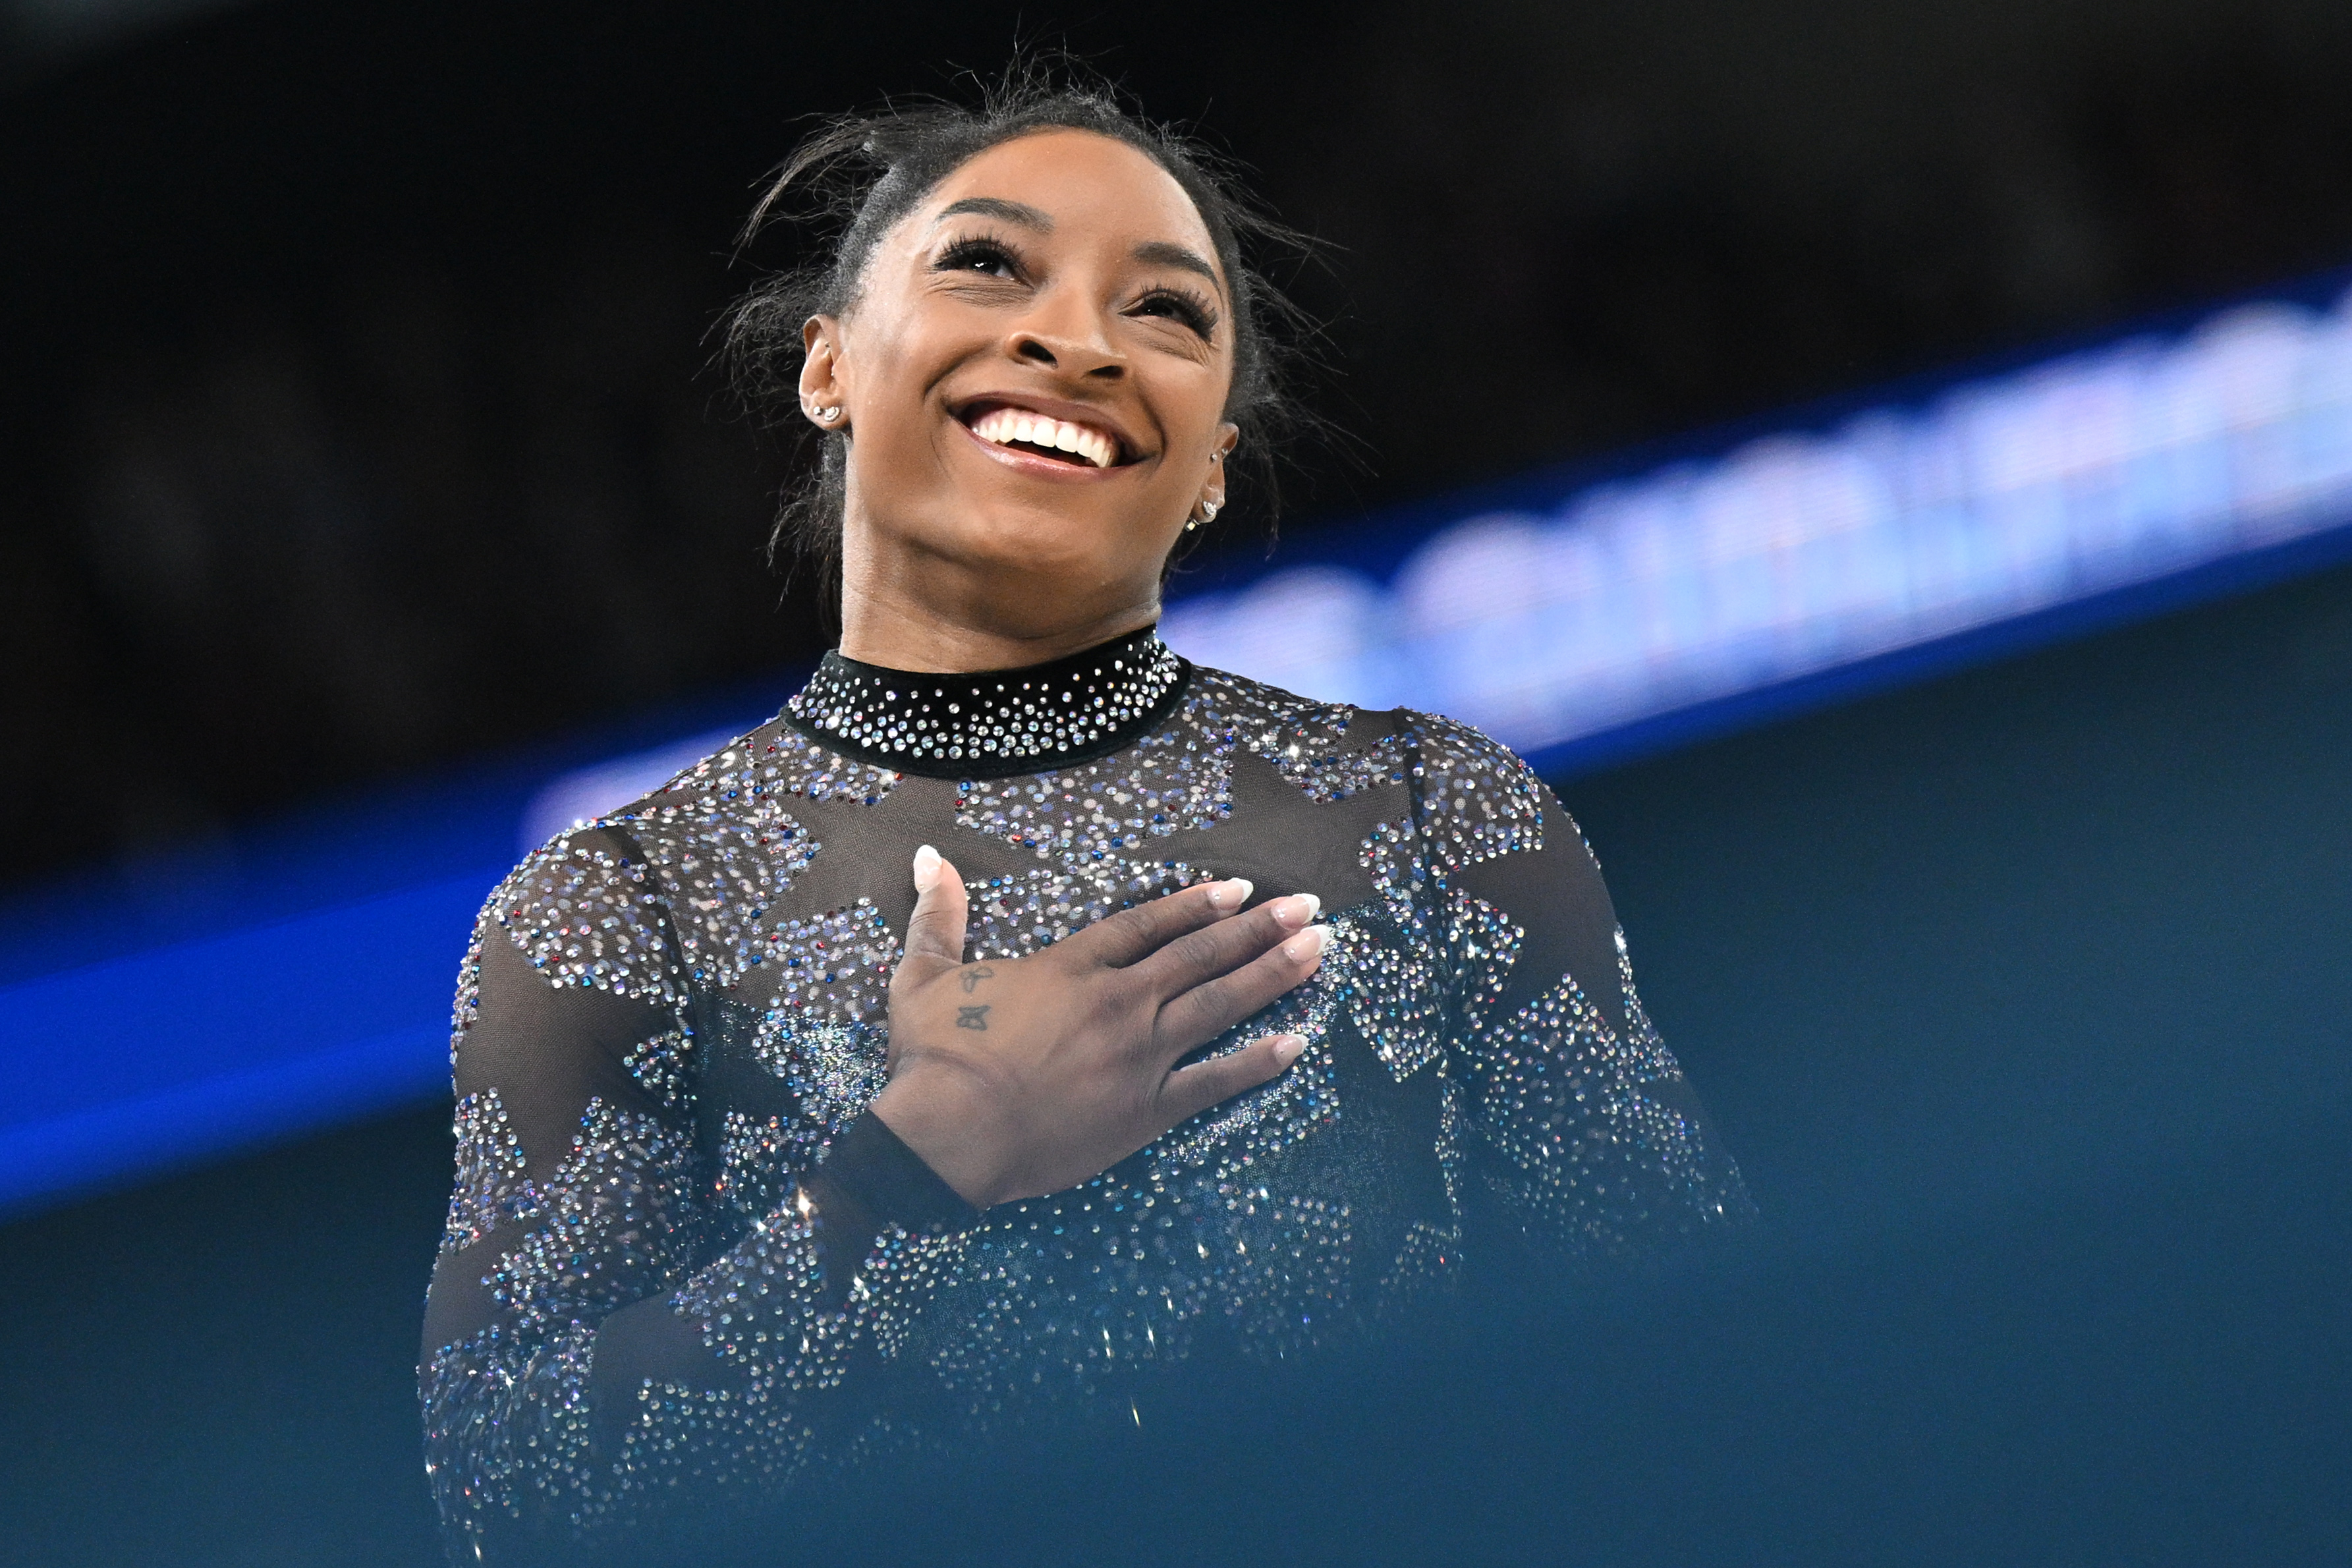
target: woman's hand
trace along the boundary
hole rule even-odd
[[[958,872],[927,845],[914,858],[919,899],[890,991],[888,1080],[873,1109],[893,1131],[976,1208],[1066,1189],[1094,1176],[1182,1121],[1285,1070],[1305,1046],[1297,1036],[1265,1037],[1234,1052],[1176,1069],[1175,1062],[1297,986],[1319,966],[1328,929],[1313,925],[1319,900],[1295,894],[1236,917],[1252,887],[1241,880],[1200,885],[1112,916],[1041,952],[1017,960],[962,963],[969,900]]]

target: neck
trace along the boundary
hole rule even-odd
[[[995,778],[1077,765],[1133,744],[1173,710],[1189,681],[1191,668],[1154,635],[1140,630],[1076,654],[1027,667],[975,671],[908,671],[829,654],[780,717],[801,735],[853,760],[889,770],[934,777]]]
[[[1157,576],[1145,584],[1066,582],[1051,576],[981,569],[940,555],[885,560],[852,531],[843,562],[841,654],[849,658],[887,668],[921,672],[962,672],[1024,668],[1066,657],[1156,623],[1160,612]]]

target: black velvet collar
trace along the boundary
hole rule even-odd
[[[1017,669],[958,673],[919,673],[888,669],[829,653],[803,689],[787,702],[782,720],[804,737],[861,763],[916,775],[963,779],[1000,778],[1075,765],[1121,751],[1174,710],[1192,668],[1148,627],[1064,658]]]

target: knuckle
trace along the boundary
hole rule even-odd
[[[1221,945],[1206,931],[1192,931],[1185,934],[1170,944],[1169,952],[1182,964],[1191,968],[1205,968],[1216,963]]]

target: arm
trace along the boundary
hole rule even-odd
[[[1643,1011],[1601,873],[1572,819],[1522,761],[1477,732],[1443,721],[1422,720],[1416,808],[1430,873],[1431,920],[1447,944],[1446,1027],[1450,1110],[1460,1120],[1471,1200],[1493,1204],[1514,1227],[1581,1255],[1610,1255],[1723,1227],[1752,1212],[1744,1186],[1685,1078]]]
[[[844,1131],[824,1173],[793,1173],[778,1207],[723,1250],[693,1131],[695,1043],[676,943],[656,892],[625,837],[588,831],[569,836],[525,863],[485,908],[460,987],[455,1040],[457,1170],[448,1227],[428,1300],[421,1374],[429,1468],[451,1548],[465,1562],[528,1542],[551,1546],[627,1507],[663,1465],[679,1465],[717,1437],[733,1462],[763,1472],[796,1454],[859,1332],[851,1285],[883,1232],[968,1224],[971,1213],[869,1118]]]
[[[1181,1068],[1179,1061],[1313,973],[1324,947],[1311,900],[1284,899],[1241,915],[1246,884],[1204,884],[1113,916],[1036,955],[977,965],[962,963],[966,902],[961,879],[934,854],[918,859],[919,897],[892,985],[889,1084],[810,1171],[787,1172],[782,1202],[708,1263],[717,1218],[695,1147],[688,965],[667,904],[626,835],[598,829],[568,835],[521,868],[491,900],[461,984],[457,1021],[458,1182],[428,1308],[423,1379],[429,1465],[450,1545],[459,1561],[574,1541],[674,1490],[699,1512],[726,1490],[766,1493],[840,1410],[894,1276],[919,1281],[929,1258],[920,1238],[971,1225],[982,1205],[1058,1190],[1087,1179],[1171,1126],[1287,1067],[1301,1042],[1277,1036]]]

